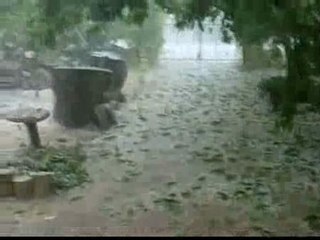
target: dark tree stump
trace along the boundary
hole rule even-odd
[[[27,128],[30,141],[32,147],[37,148],[41,148],[41,142],[38,130],[37,123],[46,119],[50,116],[50,112],[44,109],[38,109],[28,108],[26,109],[20,109],[8,115],[6,119],[9,121],[19,123],[23,123],[26,127]]]
[[[112,72],[106,69],[94,68],[72,68],[62,67],[60,68],[54,68],[52,71],[54,77],[53,86],[53,90],[56,97],[56,101],[54,109],[54,118],[63,126],[74,128],[80,128],[94,122],[95,115],[94,110],[96,105],[103,103],[103,93],[109,90],[112,84]]]
[[[109,51],[106,51],[102,52],[95,52],[91,53],[91,65],[92,65],[96,67],[108,69],[112,71],[112,80],[113,78],[112,84],[111,91],[116,91],[120,92],[124,85],[128,75],[128,70],[127,66],[126,61],[122,59],[119,55]]]

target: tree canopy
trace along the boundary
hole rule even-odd
[[[313,0],[208,0],[187,0],[178,2],[167,0],[157,0],[157,3],[161,5],[167,12],[175,15],[178,27],[187,27],[197,23],[201,26],[201,23],[206,19],[214,21],[219,13],[223,13],[221,30],[225,41],[229,41],[232,33],[240,45],[261,44],[271,39],[273,43],[283,45],[286,51],[287,65],[287,79],[282,94],[282,100],[281,107],[284,124],[288,124],[292,119],[296,111],[296,103],[300,101],[308,101],[310,96],[305,96],[314,87],[310,77],[314,75],[319,75],[320,67],[319,57],[320,51],[320,2]]]
[[[128,23],[142,24],[144,20],[148,15],[148,2],[145,0],[93,0],[89,1],[83,0],[70,0],[66,1],[62,0],[38,0],[37,5],[38,11],[29,19],[28,24],[30,31],[30,35],[44,45],[52,48],[55,46],[56,36],[62,33],[66,29],[80,23],[85,20],[91,20],[97,22],[108,22],[113,21],[117,18],[121,18]]]
[[[270,39],[276,44],[281,44],[286,49],[287,67],[287,79],[283,93],[281,106],[283,118],[290,121],[295,113],[296,103],[303,99],[301,92],[309,91],[312,86],[311,76],[320,74],[320,60],[318,56],[320,52],[320,42],[319,38],[320,26],[320,1],[312,0],[196,0],[154,0],[166,12],[175,15],[177,27],[182,28],[197,24],[201,28],[204,20],[214,21],[221,12],[222,30],[225,41],[229,41],[232,34],[240,45],[262,44]],[[86,19],[99,22],[109,22],[119,18],[128,23],[142,24],[148,15],[149,0],[70,0],[66,1],[58,0],[39,0],[39,12],[33,15],[29,23],[33,36],[37,36],[45,46],[54,47],[56,35],[60,33],[67,27],[78,23]]]

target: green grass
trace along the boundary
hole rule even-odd
[[[81,151],[80,147],[66,148],[61,148],[59,149],[51,147],[38,150],[27,150],[25,157],[26,160],[25,163],[30,163],[31,160],[32,164],[25,164],[24,170],[29,171],[45,171],[54,173],[53,182],[55,189],[60,190],[67,190],[81,185],[89,181],[89,176],[84,165],[86,158],[85,154]],[[23,164],[18,167],[22,167]]]

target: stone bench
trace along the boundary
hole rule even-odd
[[[39,108],[38,109],[32,108],[27,108],[23,109],[19,109],[7,114],[6,119],[9,121],[17,123],[23,123],[26,127],[28,131],[30,142],[32,147],[36,148],[40,148],[41,146],[41,142],[38,130],[37,123],[45,120],[50,116],[50,112],[47,110]]]

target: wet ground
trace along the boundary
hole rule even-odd
[[[119,125],[106,132],[102,133],[86,130],[66,130],[49,120],[39,127],[45,142],[56,144],[58,138],[66,138],[67,142],[78,141],[82,142],[88,156],[87,167],[93,182],[81,188],[75,189],[63,195],[40,201],[20,202],[12,200],[2,200],[0,204],[1,211],[0,234],[34,235],[236,235],[256,235],[278,233],[289,233],[296,234],[309,233],[309,229],[301,219],[311,209],[305,209],[305,202],[291,200],[301,197],[309,189],[312,193],[308,199],[318,199],[318,178],[306,181],[307,174],[297,175],[295,165],[278,165],[290,157],[303,158],[313,167],[319,156],[319,133],[310,124],[320,120],[317,114],[310,114],[299,119],[303,136],[308,136],[302,148],[297,142],[297,138],[290,135],[273,135],[274,117],[264,99],[258,95],[257,84],[262,77],[271,76],[279,73],[272,70],[246,72],[241,70],[239,62],[189,61],[162,61],[153,70],[132,74],[129,78],[125,91],[129,102],[122,105],[117,113]],[[25,141],[16,125],[8,124],[1,128],[1,145],[3,152],[14,149]],[[40,94],[41,103],[48,102],[47,108],[52,109],[52,99],[49,92]],[[261,197],[242,200],[238,196],[247,194],[242,186]],[[274,187],[272,181],[277,177],[283,177],[283,188]],[[289,168],[292,175],[284,177]],[[285,201],[282,206],[276,197]],[[289,192],[296,185],[297,190]],[[259,226],[253,226],[252,222],[256,222]],[[281,173],[276,170],[284,168]]]

